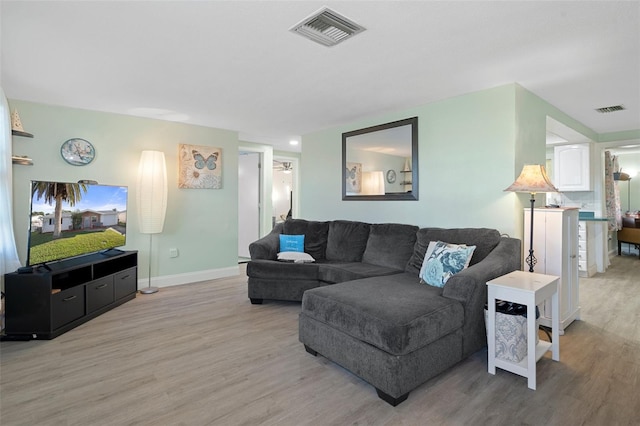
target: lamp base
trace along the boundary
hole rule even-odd
[[[533,243],[534,233],[534,215],[535,193],[531,192],[530,204],[531,208],[530,225],[530,239],[529,237],[530,244],[529,255],[525,261],[529,267],[529,272],[532,273],[534,272],[534,267],[537,262],[537,260],[534,255]]]
[[[159,290],[159,288],[155,287],[149,287],[139,290],[141,294],[150,294],[157,293]]]
[[[537,263],[537,259],[535,257],[533,253],[533,252],[532,248],[529,252],[529,256],[525,259],[526,264],[529,266],[529,272],[533,273],[534,271],[534,267]]]

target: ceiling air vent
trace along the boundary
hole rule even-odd
[[[326,46],[333,46],[365,30],[365,28],[342,16],[328,8],[322,8],[309,17],[290,28],[291,31],[301,35],[311,40]]]
[[[611,106],[599,108],[596,108],[596,111],[600,113],[609,113],[623,110],[626,108],[622,105],[614,105],[616,106]]]

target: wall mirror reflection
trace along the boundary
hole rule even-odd
[[[342,200],[418,200],[418,116],[397,121],[348,132],[342,134],[342,168],[343,172],[342,195]]]

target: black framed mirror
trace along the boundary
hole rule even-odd
[[[342,168],[343,172],[342,189],[342,200],[418,200],[418,116],[348,132],[342,134]]]

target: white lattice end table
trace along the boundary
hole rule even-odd
[[[495,368],[497,367],[528,378],[528,388],[536,390],[536,363],[550,348],[552,352],[552,358],[555,362],[560,360],[559,336],[559,316],[558,287],[559,277],[555,276],[521,271],[514,271],[487,282],[488,292],[488,315],[487,322],[488,344],[488,372],[495,375]],[[518,363],[514,363],[496,358],[495,339],[495,304],[496,300],[510,301],[527,306],[527,357]],[[552,321],[552,343],[541,340],[536,344],[536,306],[549,298],[551,299]]]

